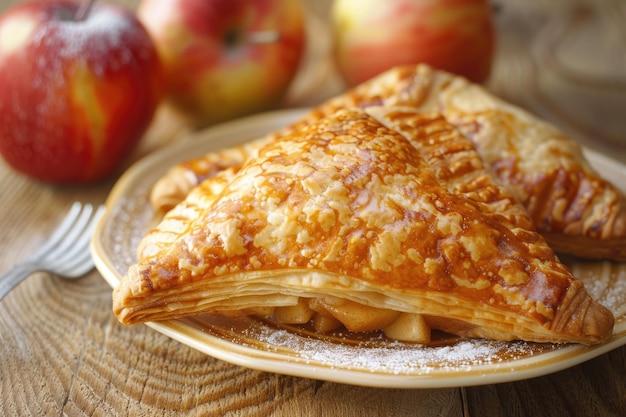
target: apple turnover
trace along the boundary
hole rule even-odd
[[[419,112],[438,112],[473,142],[481,157],[499,179],[528,211],[537,229],[557,252],[593,259],[605,258],[620,261],[626,260],[626,196],[592,169],[585,159],[580,146],[558,129],[523,110],[495,97],[481,86],[449,73],[435,70],[425,65],[394,68],[321,105],[291,127],[293,131],[341,108],[380,106],[408,106]],[[181,201],[188,191],[203,178],[187,167],[174,169],[162,179],[163,186],[156,187],[152,197],[156,207],[163,209],[171,206],[171,201]],[[163,193],[180,180],[180,176],[194,179],[184,188],[178,188],[175,193]],[[232,149],[223,151],[226,158],[229,153],[243,151]],[[254,151],[255,147],[248,145],[244,152]],[[264,140],[254,143],[259,147]],[[203,160],[212,156],[197,158]]]
[[[563,343],[572,342],[591,344],[604,341],[612,335],[613,313],[590,298],[582,283],[560,262],[516,199],[494,179],[467,138],[437,113],[418,115],[398,109],[343,110],[267,141],[234,172],[220,171],[200,183],[149,232],[138,247],[138,263],[130,267],[113,293],[113,310],[122,323],[128,324],[177,318],[202,313],[233,315],[265,315],[283,323],[311,323],[319,333],[341,326],[355,332],[382,330],[391,338],[428,344],[432,328],[464,337]],[[448,155],[450,163],[437,163]]]

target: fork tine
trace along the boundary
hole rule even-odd
[[[67,277],[79,277],[83,275],[93,268],[94,264],[90,253],[85,252],[71,261],[62,266],[58,271],[59,274],[62,274]]]
[[[90,219],[93,208],[90,204],[85,204],[83,208],[74,222],[66,232],[66,235],[58,243],[54,248],[41,256],[40,261],[47,260],[54,261],[58,258],[59,254],[66,254],[66,251],[74,245],[76,241],[83,233]]]
[[[82,276],[94,266],[89,248],[93,232],[105,209],[104,205],[99,206],[94,214],[94,207],[87,203],[83,208],[81,203],[75,202],[62,222],[53,232],[49,238],[36,253],[24,262],[15,265],[0,276],[0,300],[18,284],[36,271],[45,271],[68,278],[76,278]]]
[[[50,236],[43,244],[30,258],[32,260],[40,258],[51,249],[57,245],[62,238],[66,235],[67,231],[71,227],[82,208],[82,204],[79,202],[74,202],[69,211],[58,227],[54,230]]]
[[[84,228],[84,232],[78,239],[75,243],[76,247],[72,253],[83,253],[85,248],[89,248],[92,238],[93,233],[101,217],[104,213],[105,209],[105,205],[100,205],[97,209],[92,215],[90,219],[88,224]],[[90,256],[90,251],[85,252]]]
[[[58,257],[46,261],[51,265],[51,269],[55,269],[58,273],[75,275],[79,274],[73,270],[83,271],[82,270],[88,271],[93,265],[89,248],[93,232],[100,218],[104,212],[105,206],[100,206],[90,218],[88,223],[82,227],[78,227],[72,230],[72,234],[79,234],[67,239],[68,243],[60,246],[69,246],[67,250],[63,249]],[[84,267],[78,267],[85,263]]]

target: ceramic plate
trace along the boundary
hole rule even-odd
[[[336,333],[320,338],[304,330],[281,327],[270,322],[251,318],[227,318],[211,315],[201,315],[179,320],[146,324],[153,329],[216,358],[253,369],[363,386],[406,388],[438,388],[499,383],[535,377],[558,371],[591,359],[626,343],[626,265],[606,262],[576,262],[564,260],[581,279],[592,296],[614,311],[616,318],[614,336],[607,343],[595,346],[538,344],[522,342],[508,343],[492,341],[442,338],[436,345],[428,346],[390,341],[377,334],[369,334],[365,337],[347,333]],[[92,250],[98,270],[113,288],[121,277],[135,260],[135,248],[155,217],[147,200],[152,185],[170,166],[209,151],[245,142],[286,125],[302,114],[302,109],[261,114],[197,133],[138,162],[125,173],[114,187],[107,201],[107,211],[96,231],[92,244]],[[597,153],[585,151],[594,166],[618,186],[626,186],[626,167]]]

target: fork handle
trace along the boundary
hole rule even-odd
[[[8,270],[0,276],[0,300],[14,288],[26,278],[40,269],[37,266],[29,263],[21,263],[13,266]]]

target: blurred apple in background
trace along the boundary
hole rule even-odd
[[[297,72],[305,47],[305,26],[301,0],[142,0],[139,5],[137,14],[155,40],[165,68],[167,81],[167,94],[171,103],[198,126],[204,126],[276,107],[280,102]]]
[[[160,62],[154,44],[146,31],[132,12],[102,3],[77,2],[65,0],[27,2],[9,9],[0,19],[0,151],[8,164],[18,171],[46,182],[84,183],[102,179],[118,167],[131,152],[148,126],[162,95]]]
[[[388,69],[398,65],[423,63],[464,76],[475,82],[484,82],[490,73],[494,46],[494,32],[491,6],[487,0],[335,0],[331,14],[334,35],[336,66],[347,86],[354,86]]]

